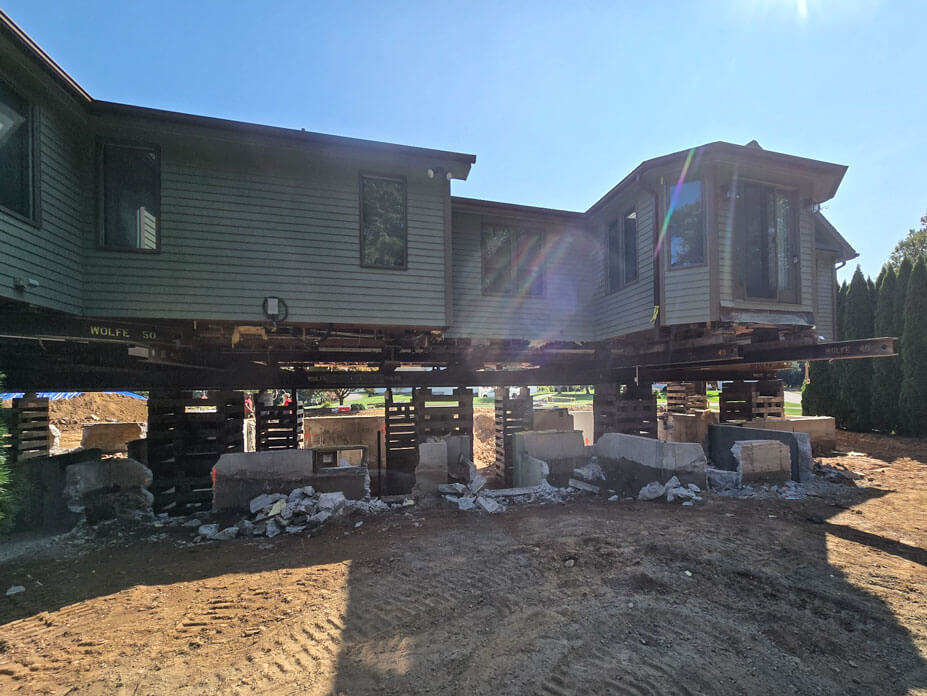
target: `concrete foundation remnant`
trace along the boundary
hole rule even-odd
[[[446,441],[420,443],[418,447],[419,452],[418,463],[415,470],[415,484],[413,490],[413,496],[420,497],[438,494],[438,486],[448,482],[448,449]]]
[[[513,479],[514,485],[516,488],[537,486],[543,481],[547,481],[549,474],[549,467],[546,461],[540,459],[523,453],[514,463]]]
[[[248,453],[228,453],[221,456],[214,468],[213,508],[217,510],[249,510],[251,501],[262,493],[274,493],[310,485],[318,492],[331,492],[342,491],[347,499],[361,499],[369,495],[369,475],[367,469],[359,466],[325,467],[314,473],[312,469],[312,451],[303,449],[290,449]]]
[[[615,490],[621,495],[636,495],[649,483],[654,481],[665,484],[675,475],[682,484],[694,483],[701,486],[706,482],[707,459],[701,446],[695,443],[668,442],[641,436],[615,433],[605,433],[594,446],[595,455],[606,476],[606,487]]]
[[[737,440],[774,440],[785,443],[790,449],[790,471],[791,479],[798,482],[808,482],[813,476],[813,462],[810,438],[807,433],[755,428],[729,424],[709,425],[709,457],[714,468],[733,472],[737,467],[731,449]]]
[[[696,443],[702,446],[707,454],[708,438],[708,426],[719,423],[719,415],[717,411],[703,410],[697,410],[692,412],[682,413],[668,412],[658,418],[658,439],[673,442],[685,442]]]
[[[581,431],[526,431],[512,434],[513,464],[516,468],[520,462],[526,461],[525,456],[536,458],[546,463],[549,471],[548,478],[552,485],[560,487],[566,486],[575,468],[581,467],[587,463],[588,459]],[[515,481],[513,471],[513,486],[529,485]]]

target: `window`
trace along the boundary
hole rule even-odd
[[[635,210],[630,210],[623,217],[610,222],[607,231],[607,283],[609,292],[613,292],[638,279],[637,218]]]
[[[369,267],[403,269],[407,267],[406,192],[405,179],[361,176],[361,265]]]
[[[671,267],[682,267],[696,265],[705,263],[705,228],[702,201],[701,181],[688,181],[676,186],[666,187],[670,202],[667,211],[667,233],[669,240]]]
[[[633,210],[626,213],[623,220],[623,237],[624,283],[627,284],[637,280],[638,276],[637,223],[637,218],[636,211]]]
[[[540,297],[544,296],[544,278],[543,269],[544,247],[544,235],[536,231],[515,229],[500,225],[484,225],[482,229],[482,290],[484,294],[495,294]]]
[[[33,218],[33,168],[32,118],[30,104],[0,82],[0,206],[27,218]]]
[[[115,249],[153,251],[159,248],[160,157],[158,151],[151,147],[106,143],[103,148],[103,246]]]
[[[794,217],[795,206],[790,193],[760,184],[741,182],[737,187],[735,216],[744,262],[740,264],[742,271],[742,286],[747,297],[770,299],[789,302],[797,302],[798,268],[798,253]]]

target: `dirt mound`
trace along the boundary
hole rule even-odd
[[[79,426],[84,423],[112,420],[120,422],[147,422],[147,402],[139,399],[115,394],[88,392],[70,399],[61,399],[49,403],[50,420],[60,427]]]
[[[474,463],[480,468],[486,467],[495,461],[495,434],[494,411],[475,412],[474,419],[474,439],[473,443],[474,455]]]

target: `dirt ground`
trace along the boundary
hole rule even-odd
[[[839,447],[856,453],[825,460],[865,476],[828,498],[740,500],[708,496],[704,505],[686,509],[661,503],[582,501],[561,505],[516,506],[497,516],[416,508],[368,519],[356,530],[353,519],[327,527],[315,538],[298,535],[177,547],[191,530],[145,530],[132,537],[109,536],[81,545],[59,546],[0,564],[0,589],[20,583],[27,591],[0,599],[0,694],[357,694],[361,693],[572,694],[927,694],[927,442],[841,435]]]
[[[130,422],[147,422],[147,401],[116,394],[108,394],[97,392],[88,392],[74,398],[57,400],[49,402],[49,420],[61,430],[61,449],[69,449],[80,446],[83,424],[107,421]]]

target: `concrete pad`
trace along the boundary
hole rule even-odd
[[[622,496],[637,495],[642,488],[653,481],[664,484],[675,475],[682,484],[694,483],[701,486],[705,484],[707,459],[701,446],[695,443],[677,442],[668,442],[640,436],[615,433],[607,433],[601,437],[594,447],[595,454],[606,476],[607,487],[615,490]]]
[[[732,455],[739,465],[743,482],[748,484],[759,483],[780,483],[789,479],[791,472],[791,453],[788,445],[779,441],[767,440],[747,440],[735,442],[732,446]]]
[[[513,464],[517,469],[527,456],[533,457],[547,463],[549,471],[548,479],[551,484],[558,487],[566,486],[575,468],[582,467],[588,460],[581,431],[527,431],[512,435]]]
[[[250,501],[262,493],[287,493],[302,486],[311,486],[318,492],[343,492],[347,499],[361,499],[369,495],[369,475],[366,467],[354,466],[321,468],[318,473],[313,473],[311,450],[292,449],[247,453],[231,453],[222,455],[214,468],[215,482],[214,486],[213,505],[216,510],[249,510]]]
[[[127,442],[141,438],[143,431],[142,424],[130,422],[114,423],[105,422],[84,425],[82,431],[81,446],[85,448],[96,448],[105,453],[118,453],[127,452]]]

